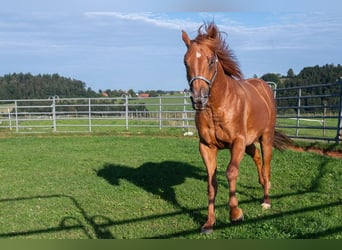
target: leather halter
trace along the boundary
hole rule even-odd
[[[213,75],[210,81],[208,78],[207,78],[203,76],[199,75],[200,76],[195,76],[189,80],[189,86],[191,87],[193,82],[198,79],[201,80],[205,81],[209,86],[209,88],[210,88],[216,77],[217,73],[217,65],[218,59],[216,54],[215,56],[215,70]]]

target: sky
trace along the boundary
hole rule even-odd
[[[214,21],[223,33],[227,43],[234,53],[246,78],[256,75],[259,77],[266,73],[277,73],[285,75],[291,67],[297,75],[304,67],[310,66],[342,63],[342,4],[341,0],[311,1],[277,1],[273,0],[255,1],[243,0],[237,1],[205,0],[139,0],[115,1],[67,0],[52,1],[44,0],[12,0],[2,2],[0,12],[0,75],[12,73],[51,74],[55,73],[85,82],[86,86],[96,91],[109,89],[134,90],[182,90],[188,87],[183,60],[186,48],[181,38],[181,31],[185,30],[191,38],[195,38],[198,27],[205,22]]]

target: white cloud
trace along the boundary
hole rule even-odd
[[[170,29],[178,30],[185,29],[196,29],[200,24],[199,22],[193,21],[189,19],[182,19],[176,18],[174,19],[164,14],[146,13],[148,12],[142,13],[132,13],[110,12],[87,12],[83,14],[88,17],[110,17],[130,21],[135,21],[142,22],[153,25],[159,27]]]
[[[254,24],[247,24],[250,13],[240,13],[241,16],[245,15],[246,19],[235,20],[230,13],[187,13],[182,16],[177,18],[174,12],[161,14],[155,13],[133,13],[111,12],[87,12],[83,14],[87,17],[98,18],[105,17],[128,21],[144,23],[156,27],[174,30],[185,30],[190,32],[190,35],[196,35],[195,32],[204,21],[210,21],[214,20],[218,25],[220,29],[228,34],[228,43],[234,44],[236,49],[249,51],[254,50],[266,50],[311,49],[315,48],[323,43],[328,47],[332,47],[336,45],[336,41],[331,40],[328,36],[335,33],[341,40],[342,19],[338,14],[314,13],[278,13],[271,15],[267,21]]]
[[[228,33],[228,37],[232,39],[236,45],[236,48],[242,50],[279,50],[300,49],[304,50],[313,49],[318,49],[323,47],[330,48],[337,46],[341,42],[342,36],[342,20],[341,16],[323,13],[301,13],[297,14],[279,13],[279,15],[275,16],[276,20],[271,20],[267,23],[252,25],[247,25],[224,18],[220,20],[220,28]],[[246,12],[246,17],[249,15]]]

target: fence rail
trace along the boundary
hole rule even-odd
[[[128,96],[117,98],[61,98],[54,96],[44,99],[16,100],[0,100],[0,131],[11,131],[19,133],[66,132],[95,132],[119,130],[133,130],[173,128],[186,132],[196,132],[194,120],[195,113],[192,109],[188,94],[183,95],[142,98],[132,98]],[[299,138],[340,142],[341,138],[342,86],[342,80],[332,84],[303,86],[288,88],[276,88],[276,85],[272,85],[277,104],[277,128],[286,132],[290,137]],[[317,94],[307,94],[313,92]]]
[[[117,98],[60,98],[57,96],[53,96],[48,99],[10,100],[0,100],[0,131],[4,131],[8,130],[20,133],[63,132],[91,132],[106,131],[121,128],[127,130],[138,127],[143,128],[180,128],[187,131],[195,129],[194,120],[194,113],[191,107],[190,101],[188,96],[167,96],[151,98],[131,98],[128,96]]]
[[[331,84],[326,84],[303,86],[299,86],[288,88],[274,88],[277,104],[277,128],[285,131],[287,135],[293,138],[298,138],[316,140],[322,140],[333,141],[339,143],[341,140],[341,125],[342,97],[342,81],[341,79]]]

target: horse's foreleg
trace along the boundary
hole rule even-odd
[[[231,150],[231,159],[226,172],[227,179],[229,183],[229,198],[230,216],[230,220],[233,222],[242,221],[243,219],[243,214],[242,210],[238,207],[238,201],[236,195],[236,184],[238,176],[239,165],[242,159],[245,152],[245,147],[244,140],[240,139],[236,139],[236,140],[233,144]]]
[[[264,185],[264,181],[262,173],[262,162],[259,149],[253,144],[247,146],[245,152],[252,157],[253,160],[257,168],[258,175],[259,181],[259,182],[263,187]]]
[[[201,231],[203,233],[211,233],[213,230],[213,226],[215,223],[216,218],[215,215],[215,199],[217,192],[217,182],[216,177],[217,161],[216,156],[217,158],[217,149],[215,148],[211,148],[205,145],[200,143],[200,152],[203,160],[205,164],[207,170],[208,186],[208,215],[207,222],[202,226]]]
[[[261,142],[261,147],[263,160],[263,164],[262,173],[264,181],[264,199],[262,205],[263,209],[269,209],[271,206],[270,197],[269,199],[270,180],[270,174],[271,176],[270,169],[270,163],[272,158],[273,138],[273,134],[267,134],[263,135],[260,142]]]

